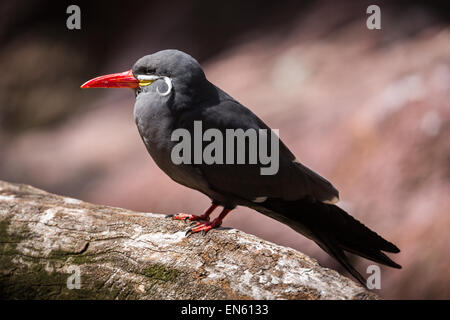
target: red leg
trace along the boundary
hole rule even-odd
[[[223,220],[225,217],[232,209],[227,209],[225,207],[218,217],[211,222],[208,221],[203,223],[199,222],[195,227],[189,228],[186,232],[186,236],[187,236],[191,233],[202,232],[202,234],[204,234],[210,230],[217,227],[221,225]]]
[[[199,220],[204,220],[209,221],[209,217],[213,211],[219,206],[213,203],[202,215],[198,216],[189,214],[181,213],[174,215],[167,215],[166,218],[172,218],[175,220],[182,220],[186,221],[188,220],[192,221]]]

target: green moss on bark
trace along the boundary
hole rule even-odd
[[[172,268],[166,266],[161,264],[154,264],[147,267],[143,270],[143,274],[147,277],[152,280],[160,280],[166,282],[174,282],[180,274],[181,273],[179,270]]]

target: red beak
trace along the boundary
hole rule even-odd
[[[139,87],[139,80],[134,77],[131,70],[124,72],[100,76],[90,80],[83,84],[80,88],[135,88]]]

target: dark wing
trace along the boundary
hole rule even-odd
[[[280,139],[279,144],[279,155],[278,159],[279,167],[278,172],[273,175],[262,175],[260,169],[270,165],[254,164],[248,164],[248,158],[245,164],[211,164],[195,164],[211,188],[218,192],[234,195],[239,198],[258,201],[264,197],[288,200],[295,200],[307,196],[320,201],[337,201],[339,192],[325,179],[300,163]],[[193,133],[193,122],[201,119],[203,132],[211,128],[220,129],[225,141],[226,129],[255,129],[257,133],[259,129],[266,129],[270,136],[270,129],[267,125],[248,109],[232,99],[222,101],[215,105],[196,109],[180,117],[178,121],[178,127],[183,127]],[[248,142],[245,146],[248,155]],[[226,159],[226,150],[224,150],[224,159]],[[268,143],[270,149],[270,139]],[[210,143],[206,142],[204,146]],[[234,153],[236,157],[236,148]]]

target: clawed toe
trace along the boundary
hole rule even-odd
[[[171,218],[174,220],[192,221],[189,228],[185,232],[186,237],[191,234],[201,232],[202,235],[206,235],[207,232],[212,229],[220,226],[224,217],[232,210],[230,209],[224,208],[217,218],[212,221],[209,220],[210,215],[217,206],[216,204],[212,204],[211,206],[203,215],[199,216],[182,213],[166,215],[165,218]]]
[[[203,220],[203,217],[189,214],[181,213],[177,213],[179,214],[171,215],[167,215],[166,218],[171,218],[174,220],[182,220],[186,222],[187,221],[194,221]]]
[[[202,222],[195,223],[195,225],[187,229],[185,235],[186,237],[190,235],[191,234],[201,232],[202,235],[206,235],[206,233],[210,230],[219,226],[215,221],[211,222],[207,222],[201,223]]]

